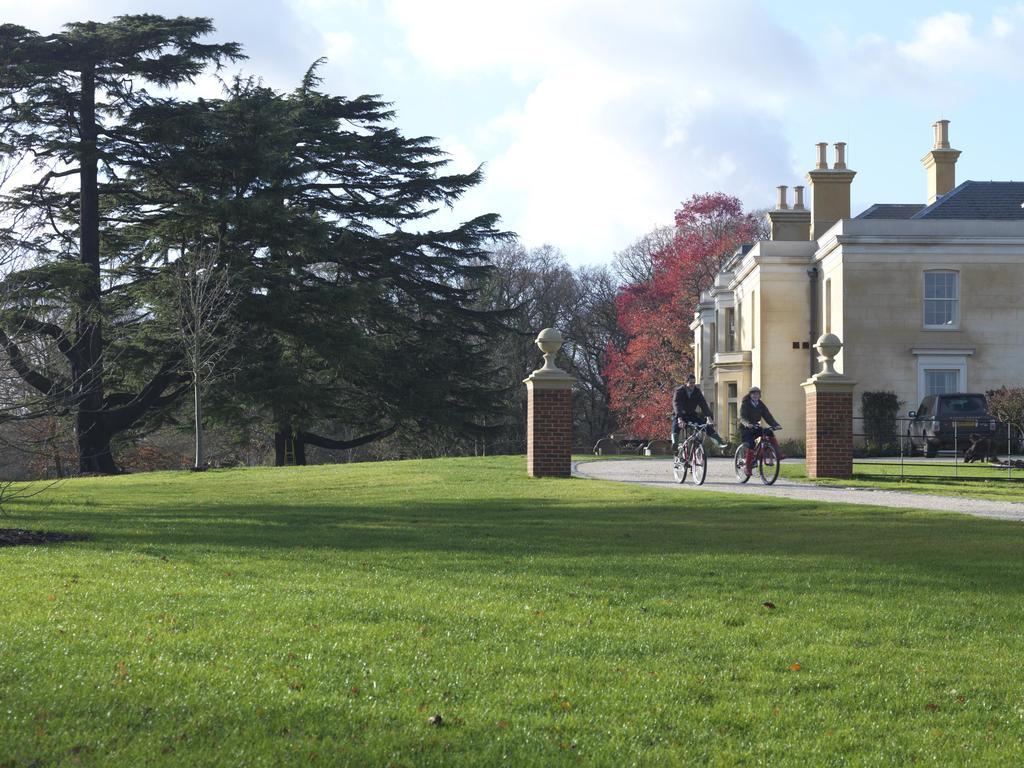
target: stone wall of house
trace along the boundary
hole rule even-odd
[[[986,222],[942,222],[963,225],[963,235],[923,242],[864,244],[844,243],[831,258],[841,262],[838,285],[833,282],[833,312],[839,312],[838,322],[833,321],[833,332],[842,336],[846,345],[836,364],[843,373],[859,382],[854,398],[855,411],[859,413],[861,391],[892,390],[904,401],[904,411],[916,408],[922,395],[921,368],[964,365],[963,390],[980,392],[1006,385],[1024,386],[1024,226],[1016,243],[1003,239],[966,236]],[[959,326],[939,329],[924,328],[924,272],[935,269],[959,272]]]

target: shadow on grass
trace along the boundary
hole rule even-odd
[[[813,558],[839,568],[855,565],[896,566],[903,572],[958,589],[1021,593],[1024,589],[1024,527],[1015,523],[864,507],[707,494],[691,495],[573,480],[525,483],[503,497],[497,490],[461,498],[458,488],[423,499],[385,493],[360,499],[356,493],[324,493],[305,503],[220,501],[193,505],[167,497],[157,508],[135,508],[121,504],[118,512],[97,506],[71,516],[56,510],[47,515],[46,527],[90,534],[93,540],[72,546],[109,551],[112,547],[146,551],[176,548],[183,558],[201,557],[204,549],[274,552],[289,557],[311,551],[417,553],[481,556],[482,567],[493,567],[493,558],[543,557],[551,560],[551,567],[569,570],[582,560],[604,559],[609,576],[620,567],[633,571],[645,561],[666,568],[665,558],[717,555],[751,555],[779,559],[779,568],[812,566],[794,562],[794,558]]]

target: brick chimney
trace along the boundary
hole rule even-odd
[[[795,201],[791,209],[787,201],[787,186],[782,185],[777,188],[778,192],[776,207],[767,214],[770,224],[770,239],[774,241],[795,241],[808,239],[811,214],[804,206],[803,199],[803,186],[794,186]]]
[[[817,160],[816,167],[807,173],[807,178],[810,183],[811,211],[809,229],[810,240],[817,239],[838,221],[850,217],[851,209],[851,184],[856,172],[848,169],[845,160],[846,142],[839,142],[834,145],[835,153],[835,161],[832,168],[828,167],[826,154],[827,143],[817,143]]]
[[[940,197],[948,193],[956,186],[955,177],[955,164],[961,152],[950,147],[948,135],[949,120],[939,120],[933,124],[934,134],[933,149],[921,159],[927,173],[927,204],[932,204]]]

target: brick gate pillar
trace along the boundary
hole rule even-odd
[[[824,334],[818,340],[815,346],[819,353],[818,361],[822,363],[822,370],[803,383],[806,401],[806,473],[809,478],[850,478],[852,474],[853,442],[853,390],[856,383],[835,371],[834,359],[842,347],[840,339],[833,334]]]
[[[572,422],[571,391],[576,379],[555,365],[555,357],[563,342],[562,334],[555,329],[546,328],[537,336],[536,343],[544,354],[545,364],[524,380],[528,393],[527,438],[527,463],[528,475],[532,477],[569,477],[571,472]]]

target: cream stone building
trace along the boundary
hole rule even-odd
[[[697,376],[722,428],[734,436],[739,402],[753,383],[759,385],[771,410],[792,437],[803,438],[805,402],[801,383],[818,369],[812,344],[822,332],[836,333],[845,344],[835,367],[858,384],[854,392],[855,416],[859,414],[861,392],[883,390],[895,391],[909,411],[927,394],[993,389],[1004,385],[1024,386],[1024,182],[955,182],[955,165],[960,152],[949,146],[947,120],[934,123],[934,147],[923,157],[928,193],[921,204],[876,204],[851,218],[850,194],[855,172],[845,166],[845,143],[834,144],[833,166],[827,166],[827,144],[817,144],[817,166],[807,173],[809,208],[804,204],[804,187],[796,186],[792,208],[787,199],[787,186],[779,186],[776,207],[769,214],[771,238],[739,249],[723,266],[712,288],[703,294],[692,325]]]

